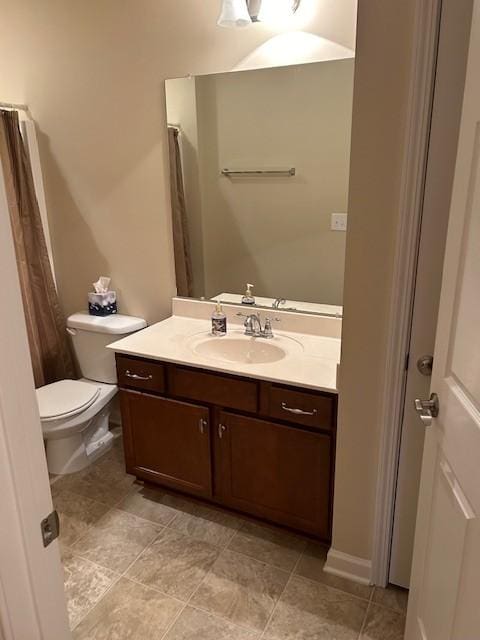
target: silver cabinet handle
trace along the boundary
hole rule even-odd
[[[311,411],[305,411],[301,409],[288,407],[286,403],[282,401],[281,407],[283,410],[294,414],[297,415],[313,416],[317,414],[317,410],[315,408]]]
[[[199,430],[202,435],[204,435],[206,427],[208,426],[207,420],[200,418],[199,421]]]
[[[223,438],[223,434],[226,430],[226,426],[220,423],[218,426],[218,435],[221,440]]]
[[[128,370],[125,371],[125,376],[129,378],[137,380],[148,381],[153,379],[153,377],[150,373],[146,376],[139,375],[131,372]]]

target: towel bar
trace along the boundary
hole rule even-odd
[[[279,176],[277,177],[286,176],[296,176],[296,170],[293,166],[292,168],[269,170],[262,169],[256,170],[234,170],[226,168],[221,170],[221,174],[228,177],[243,176]]]

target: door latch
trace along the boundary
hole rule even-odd
[[[44,547],[46,547],[52,542],[59,537],[60,525],[58,513],[54,509],[47,517],[41,521],[41,530],[43,542]]]
[[[420,357],[417,361],[417,368],[419,372],[423,375],[428,377],[432,375],[433,365],[433,355],[425,355]]]
[[[430,426],[432,423],[432,419],[438,417],[440,408],[439,405],[439,399],[437,393],[432,393],[429,400],[415,399],[415,409],[419,415],[422,421],[425,426]]]

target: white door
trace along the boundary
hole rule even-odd
[[[63,585],[63,575],[57,540],[44,548],[41,532],[40,522],[53,510],[40,422],[36,400],[19,284],[1,163],[0,164],[0,272],[2,279],[0,294],[0,515],[0,639],[5,640],[66,640],[70,638]]]
[[[425,367],[422,373],[416,365],[420,358],[433,355],[442,279],[442,273],[453,180],[464,90],[466,65],[471,24],[471,0],[443,0],[431,124],[420,239],[409,351],[409,360],[406,383],[392,541],[389,576],[389,583],[409,588],[425,431],[421,428],[414,407],[414,398],[428,396],[431,382],[431,375]]]
[[[480,163],[480,0],[475,0],[459,143],[448,233],[431,390],[438,394],[440,410],[432,425],[427,427],[424,452],[406,633],[406,640],[477,640],[480,636]]]

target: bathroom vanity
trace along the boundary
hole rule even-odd
[[[197,496],[227,507],[328,540],[331,534],[337,404],[336,379],[340,340],[334,337],[284,331],[278,332],[272,341],[244,337],[242,325],[233,319],[238,307],[228,310],[230,330],[225,338],[210,337],[207,318],[175,316],[111,345],[116,353],[127,471],[141,479]],[[211,310],[212,304],[189,302],[205,313]],[[329,331],[336,335],[338,325],[330,324]],[[335,319],[321,319],[325,323],[341,322]]]

